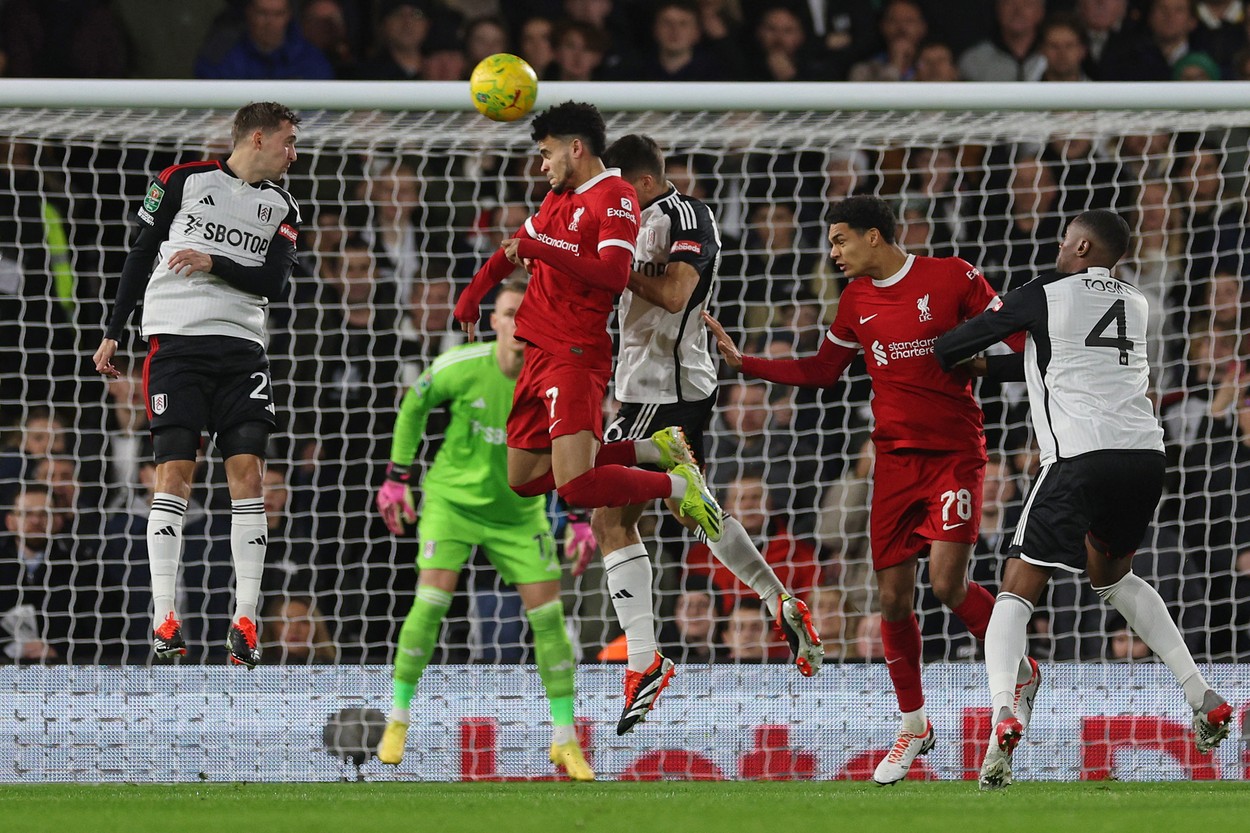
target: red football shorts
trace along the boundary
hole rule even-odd
[[[968,452],[903,450],[877,454],[875,461],[870,519],[870,539],[874,570],[879,570],[899,564],[916,555],[933,541],[975,544],[978,539],[986,459],[982,451]]]
[[[548,352],[529,344],[525,352],[525,360],[516,386],[513,405],[507,424],[507,447],[529,450],[550,449],[553,438],[591,430],[597,439],[603,441],[603,402],[612,367],[597,368],[561,361]]]

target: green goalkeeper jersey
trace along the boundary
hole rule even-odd
[[[524,498],[516,494],[508,485],[507,468],[506,422],[512,406],[516,381],[505,376],[498,365],[495,342],[461,345],[442,354],[422,374],[404,396],[396,422],[390,460],[398,466],[411,466],[422,441],[430,411],[446,403],[451,418],[442,444],[420,486],[424,495],[454,506],[482,523],[494,526],[531,525],[545,518],[545,497]]]

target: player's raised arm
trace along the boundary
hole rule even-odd
[[[469,342],[474,342],[476,334],[476,325],[480,318],[480,304],[490,290],[512,274],[515,265],[521,265],[519,261],[513,261],[509,251],[515,251],[516,240],[529,236],[524,226],[515,233],[514,237],[504,241],[500,248],[496,250],[474,276],[469,285],[461,293],[453,312],[454,319],[459,322]]]
[[[938,337],[934,346],[935,357],[944,370],[949,370],[973,357],[986,348],[1030,327],[1037,319],[1039,302],[1044,312],[1045,296],[1039,294],[1039,284],[1031,283],[1008,294],[997,307],[988,309]],[[991,368],[990,372],[997,378],[1004,378]]]

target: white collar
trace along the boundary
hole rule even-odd
[[[873,285],[880,288],[883,288],[895,285],[905,277],[914,263],[916,255],[908,253],[904,265],[895,273],[889,277],[882,280],[872,279]]]
[[[608,177],[613,176],[619,177],[621,172],[619,168],[606,168],[604,171],[589,180],[582,185],[575,189],[574,193],[581,194],[593,187],[602,180]]]

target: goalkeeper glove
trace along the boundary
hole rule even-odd
[[[564,544],[565,559],[573,563],[571,574],[575,577],[580,576],[587,568],[597,549],[597,542],[587,515],[574,511],[569,511],[566,522]]]
[[[417,519],[414,500],[408,483],[410,474],[407,468],[390,463],[387,469],[386,478],[377,496],[377,505],[386,526],[392,534],[401,535],[404,530],[404,521],[415,523]]]

